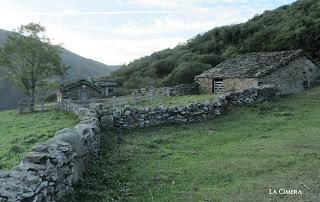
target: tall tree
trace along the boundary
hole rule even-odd
[[[52,80],[54,76],[62,75],[66,73],[66,68],[64,65],[60,56],[62,52],[62,48],[58,45],[51,44],[49,39],[45,33],[45,28],[39,24],[29,23],[29,24],[20,26],[17,32],[8,35],[8,37],[4,44],[0,48],[0,72],[9,79],[29,98],[30,106],[30,110],[33,111],[37,92],[38,92],[40,88]]]

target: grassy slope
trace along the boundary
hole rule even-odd
[[[77,201],[110,201],[114,199],[125,201],[155,201],[317,201],[320,197],[320,177],[319,173],[320,157],[320,86],[302,94],[282,98],[275,102],[258,104],[253,106],[235,107],[226,115],[212,121],[194,124],[154,128],[137,131],[123,136],[122,143],[115,144],[115,138],[109,134],[105,140],[105,146],[102,158],[89,173],[81,187],[78,187],[75,195]],[[269,189],[301,189],[304,195],[268,195]]]
[[[154,99],[150,100],[144,100],[133,105],[140,107],[147,107],[145,106],[151,107],[162,106],[160,105],[167,107],[182,105],[186,105],[191,104],[197,102],[203,102],[215,99],[222,94],[203,94],[199,95],[195,95],[177,96],[163,96],[155,97]]]
[[[74,126],[78,121],[78,120],[73,114],[61,111],[54,111],[38,112],[30,114],[19,114],[15,111],[2,111],[0,114],[0,169],[6,168],[10,168],[18,163],[24,153],[28,151],[35,143],[43,141],[53,136],[55,132],[61,129]]]

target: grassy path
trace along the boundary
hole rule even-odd
[[[279,99],[278,101],[234,108],[227,114],[215,120],[202,123],[145,129],[129,133],[117,138],[109,131],[106,135],[102,157],[87,175],[84,181],[76,190],[75,201],[219,201],[320,201],[320,195],[320,89],[319,87],[300,94]],[[269,189],[278,190],[282,188],[301,190],[302,195],[269,195]]]

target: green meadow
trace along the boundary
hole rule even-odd
[[[68,127],[72,127],[78,123],[77,117],[71,113],[58,110],[52,110],[41,112],[28,113],[22,114],[18,114],[17,111],[12,110],[10,111],[1,111],[0,114],[0,169],[8,169],[18,164],[19,162],[26,152],[28,152],[36,143],[44,141],[48,139],[54,135],[56,131]]]
[[[153,107],[160,106],[169,107],[183,105],[188,105],[194,103],[204,102],[211,101],[224,94],[201,94],[199,95],[194,95],[174,96],[162,96],[156,97],[153,99],[144,100],[140,101],[133,105],[136,107]]]
[[[320,87],[296,95],[288,96],[269,102],[247,106],[233,107],[224,115],[212,121],[183,125],[165,126],[138,130],[131,132],[107,131],[104,138],[104,145],[102,157],[87,174],[84,181],[77,186],[74,201],[199,201],[318,201],[320,197],[320,177],[319,173],[320,159]],[[285,189],[301,190],[302,194],[295,195],[269,194],[269,189],[276,190]]]

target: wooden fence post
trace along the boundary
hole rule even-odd
[[[18,106],[18,113],[21,114],[22,112],[21,106],[21,102],[19,101],[17,102]]]
[[[40,100],[41,104],[41,112],[45,111],[44,110],[44,99],[42,99]]]
[[[115,96],[113,96],[112,99],[112,107],[114,110],[115,106]]]

